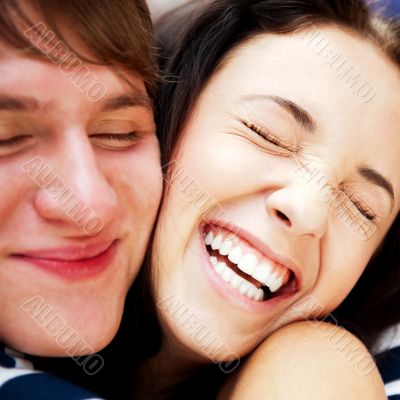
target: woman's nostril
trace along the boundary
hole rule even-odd
[[[278,210],[276,210],[276,213],[277,217],[288,225],[290,226],[291,224],[290,220],[285,214]]]

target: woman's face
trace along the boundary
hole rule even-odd
[[[96,101],[88,95],[84,72],[72,79],[57,66],[44,58],[30,58],[8,49],[0,49],[0,292],[0,340],[21,351],[39,355],[72,355],[92,353],[103,347],[111,340],[119,326],[126,294],[141,265],[160,201],[162,186],[160,173],[159,148],[155,132],[152,109],[143,80],[134,75],[126,76],[130,84],[105,66],[87,65],[87,72],[108,89]]]
[[[317,31],[338,55],[337,64],[329,63],[307,34],[277,35],[261,35],[238,47],[224,62],[203,91],[186,125],[171,176],[166,181],[169,191],[163,205],[156,236],[153,273],[156,284],[156,298],[164,329],[186,347],[206,358],[225,358],[244,355],[277,328],[291,321],[325,315],[335,309],[350,292],[399,211],[400,130],[400,75],[398,70],[373,44],[338,29],[322,27]],[[358,90],[366,81],[370,90]],[[352,76],[361,82],[357,85],[349,80]],[[346,70],[337,69],[346,60]],[[352,71],[343,76],[350,66]]]

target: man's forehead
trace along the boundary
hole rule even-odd
[[[103,108],[109,111],[117,108],[136,107],[141,106],[153,111],[153,103],[148,95],[143,79],[131,72],[121,71],[116,68],[104,65],[88,64],[81,63],[77,68],[70,70],[64,66],[55,64],[43,57],[29,54],[24,54],[18,51],[2,52],[0,60],[0,92],[2,108],[4,110],[6,104],[8,109],[32,111],[50,107],[61,99],[70,100],[74,98],[80,102],[79,96],[83,95],[98,108]]]
[[[57,100],[48,100],[36,98],[32,96],[22,96],[6,94],[2,93],[0,89],[0,111],[27,112],[50,111],[57,107]],[[108,96],[98,103],[98,107],[101,111],[108,112],[131,107],[138,107],[147,108],[150,112],[153,107],[152,103],[149,97],[138,91],[134,91],[116,95]],[[60,101],[64,100],[61,96]]]

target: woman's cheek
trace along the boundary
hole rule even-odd
[[[359,243],[358,239],[352,238],[350,232],[339,232],[343,240],[336,240],[330,243],[331,247],[329,251],[325,246],[325,251],[322,250],[321,269],[317,284],[314,290],[311,292],[310,297],[315,303],[315,311],[319,309],[318,315],[326,315],[334,311],[344,300],[350,293],[365,270],[366,267],[372,254],[372,248],[365,243]]]
[[[201,132],[192,132],[192,138],[190,143],[186,142],[185,146],[190,146],[182,149],[182,157],[179,162],[180,166],[195,183],[200,186],[203,191],[207,192],[210,196],[214,196],[216,200],[221,200],[250,193],[257,189],[261,179],[260,169],[267,165],[267,160],[264,154],[257,150],[256,146],[252,144],[242,137],[227,133],[214,133],[204,128]]]

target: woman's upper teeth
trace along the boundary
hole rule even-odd
[[[223,280],[230,284],[233,288],[238,290],[241,294],[246,296],[257,301],[262,301],[264,297],[264,293],[263,290],[258,288],[248,281],[235,273],[232,269],[227,266],[225,262],[218,262],[218,258],[214,256],[210,256],[210,262],[214,267],[218,274],[220,274]]]
[[[289,270],[281,265],[260,254],[253,247],[249,252],[249,244],[245,243],[238,237],[228,233],[222,232],[215,233],[211,230],[205,235],[205,244],[218,251],[221,255],[225,256],[242,271],[267,286],[271,292],[275,292],[281,288],[287,282],[289,275]]]

